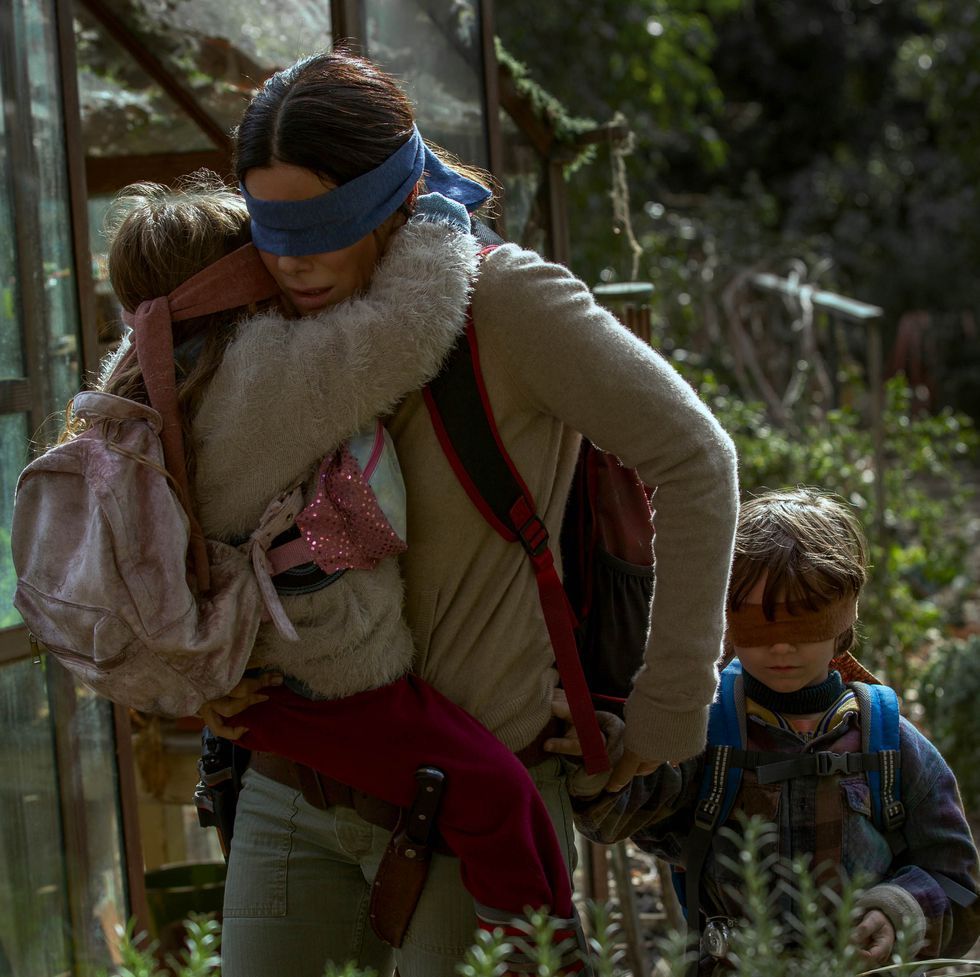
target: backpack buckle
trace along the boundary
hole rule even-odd
[[[825,751],[815,753],[817,768],[815,773],[819,776],[826,776],[835,773],[849,773],[848,758],[850,754],[844,753],[836,753]]]
[[[549,534],[542,519],[536,514],[532,514],[522,525],[517,528],[517,535],[524,548],[530,556],[535,557],[539,556],[548,548]]]

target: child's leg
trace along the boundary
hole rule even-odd
[[[424,764],[443,770],[447,779],[437,826],[447,844],[460,859],[463,882],[479,905],[521,916],[525,907],[546,908],[559,917],[573,916],[570,881],[548,811],[522,764],[499,740],[470,715],[417,678],[409,676],[387,686],[339,700],[309,700],[282,686],[265,690],[270,699],[241,713],[235,720],[249,729],[239,742],[247,748],[277,753],[313,768],[353,788],[405,808],[415,796],[415,770]]]

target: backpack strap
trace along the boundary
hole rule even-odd
[[[534,498],[510,457],[498,431],[480,367],[479,349],[470,307],[464,335],[450,353],[438,376],[422,391],[437,438],[459,482],[485,520],[504,540],[521,543],[533,569],[541,606],[574,725],[582,746],[585,769],[591,774],[609,769],[610,764],[578,653],[574,629],[574,618],[549,545],[549,534],[536,509]],[[480,252],[481,257],[495,249],[491,245]]]
[[[687,841],[685,870],[673,873],[673,882],[687,917],[689,950],[697,951],[701,934],[700,903],[700,885],[703,868],[715,832],[730,814],[741,784],[742,770],[736,761],[744,752],[744,731],[738,706],[737,685],[741,677],[741,666],[736,658],[721,673],[718,693],[709,710],[708,743],[698,802],[695,809],[693,829]],[[697,974],[697,953],[688,974]]]
[[[873,820],[894,850],[907,814],[901,798],[900,715],[898,698],[894,690],[885,685],[854,682],[852,686],[860,706],[862,734],[862,745],[868,753],[877,754],[880,759],[878,769],[868,770],[867,775],[871,798]],[[901,842],[899,851],[906,846]]]

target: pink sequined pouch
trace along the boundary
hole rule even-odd
[[[405,550],[405,486],[390,435],[378,421],[370,431],[353,437],[323,461],[318,472],[316,496],[295,519],[316,565],[327,574],[346,569],[371,569],[382,560]]]

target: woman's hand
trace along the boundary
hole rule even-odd
[[[262,694],[259,690],[266,687],[282,685],[283,677],[280,673],[269,672],[255,676],[243,678],[226,696],[208,702],[201,706],[197,714],[217,736],[234,741],[247,732],[247,727],[226,725],[226,721],[252,705],[268,700],[269,696]]]
[[[896,935],[894,928],[888,918],[880,910],[870,910],[863,917],[851,935],[851,941],[858,949],[859,955],[863,960],[877,964],[884,964],[889,960],[894,946]]]
[[[543,745],[546,751],[575,756],[582,756],[582,749],[578,734],[572,722],[571,713],[564,690],[558,689],[553,691],[552,711],[555,716],[567,722],[568,726],[562,736],[548,739]],[[650,773],[657,769],[658,763],[648,761],[628,749],[624,749],[608,779],[605,789],[610,792],[617,792],[623,789],[633,777]],[[618,747],[624,726],[621,720],[609,713],[598,712],[597,717],[605,740],[610,746],[614,743]],[[610,754],[615,754],[616,750],[610,749]]]

